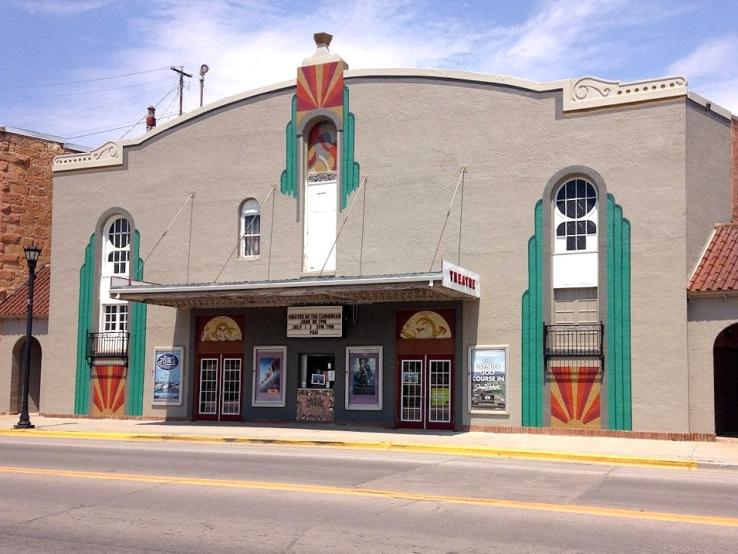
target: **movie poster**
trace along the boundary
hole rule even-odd
[[[262,406],[281,407],[285,406],[285,395],[286,347],[254,347],[253,383],[253,406]]]
[[[346,409],[382,410],[382,347],[348,347],[346,358]]]

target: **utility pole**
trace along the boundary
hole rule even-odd
[[[172,66],[171,65],[170,69],[175,72],[179,74],[179,115],[181,116],[183,112],[183,97],[184,77],[192,78],[192,74],[187,73],[183,71],[183,66],[179,66],[179,68]]]

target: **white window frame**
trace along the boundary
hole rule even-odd
[[[568,179],[556,189],[552,199],[554,212],[553,223],[553,241],[555,254],[572,254],[594,252],[598,251],[599,220],[598,222],[599,198],[597,187],[587,179],[583,177],[573,177]],[[575,182],[575,188],[578,181],[583,182],[585,187],[590,186],[595,194],[593,207],[580,217],[571,217],[559,209],[558,202],[559,195],[570,183]],[[567,249],[567,238],[575,237],[584,236],[586,245],[584,249]],[[574,234],[569,233],[566,227],[584,226],[585,230],[583,233],[576,230]],[[595,233],[587,233],[585,228],[590,224],[595,224]],[[564,236],[558,236],[557,231],[562,224],[565,228]],[[577,196],[571,199],[567,198],[568,201],[582,200]]]
[[[102,332],[119,333],[124,333],[128,331],[129,312],[127,304],[113,303],[115,304],[107,303],[101,305],[101,314],[100,329]]]
[[[257,200],[250,198],[242,203],[239,215],[239,256],[244,259],[254,259],[259,258],[260,254],[261,238],[261,215],[260,206]],[[247,218],[251,218],[251,229],[247,228]],[[256,221],[256,225],[252,224]]]

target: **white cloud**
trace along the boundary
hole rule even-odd
[[[352,68],[381,67],[446,67],[501,74],[538,80],[558,79],[592,73],[617,79],[616,66],[633,51],[624,36],[627,29],[636,29],[672,15],[644,7],[634,0],[543,0],[527,17],[516,23],[504,25],[474,19],[473,11],[459,10],[458,15],[440,14],[429,1],[417,0],[322,0],[290,6],[265,0],[237,1],[153,0],[145,15],[127,20],[133,46],[106,53],[105,66],[81,68],[76,74],[80,79],[133,72],[152,67],[183,66],[195,76],[187,81],[189,89],[185,96],[185,110],[196,108],[199,100],[197,71],[204,62],[211,67],[204,84],[206,103],[248,89],[295,78],[296,67],[312,53],[312,32],[321,31],[334,32],[333,50],[343,56]],[[103,97],[94,92],[101,84],[89,84],[90,98],[74,103],[71,110],[68,97],[36,107],[29,127],[64,136],[79,135],[84,131],[131,125],[145,114],[145,107],[171,92],[160,104],[157,114],[162,122],[176,110],[173,91],[177,76],[167,69],[151,75],[140,76],[140,81],[171,78],[168,82],[144,87],[119,90]],[[724,60],[735,44],[728,39],[704,45],[714,59]],[[93,145],[105,140],[118,138],[126,129],[74,140]],[[733,102],[735,88],[716,89],[720,81],[716,78],[714,88],[701,89]],[[699,67],[700,55],[696,52],[679,62]],[[138,126],[127,137],[142,133],[144,127]],[[101,1],[88,0],[77,4],[93,5]]]
[[[22,9],[32,14],[38,14],[60,16],[69,16],[97,9],[107,4],[111,3],[112,0],[20,0],[16,5]]]
[[[738,35],[731,34],[724,36],[713,38],[698,45],[692,52],[670,64],[668,70],[671,74],[680,74],[687,77],[691,89],[728,109],[733,113],[738,114],[738,65],[736,61],[738,57]]]
[[[681,74],[691,78],[713,77],[738,73],[735,62],[738,57],[738,35],[730,35],[711,39],[701,44],[692,52],[686,56],[673,62],[669,67],[669,72],[675,74]]]

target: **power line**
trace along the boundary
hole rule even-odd
[[[166,79],[162,79],[151,81],[147,81],[113,88],[103,89],[96,89],[83,91],[60,93],[36,94],[26,95],[29,97],[52,97],[75,96],[86,95],[84,96],[107,92],[111,92],[153,84],[172,81],[168,78]]]
[[[169,90],[169,87],[157,89],[156,91],[145,91],[130,97],[130,102],[125,103],[115,102],[106,102],[102,104],[87,106],[80,110],[76,110],[72,112],[61,112],[45,119],[46,122],[55,121],[86,113],[113,108],[119,111],[124,108],[129,108],[136,105],[140,105],[143,99],[152,95],[156,95],[161,94]],[[47,128],[52,125],[48,123],[38,125],[39,128]]]
[[[148,114],[144,114],[141,118],[128,129],[120,138],[119,136],[119,140],[123,139],[130,131],[145,120]],[[177,86],[165,94],[153,107],[158,107],[165,99],[177,89]]]
[[[65,137],[64,138],[68,140],[80,138],[90,136],[101,134],[112,131],[128,128],[130,124],[126,124],[118,127],[110,128],[94,132],[86,133],[78,135]],[[136,124],[140,122],[139,120]]]
[[[80,80],[56,82],[27,85],[22,85],[0,86],[0,89],[5,90],[51,87],[62,85],[75,84],[123,78],[160,71],[167,69],[169,67],[163,67],[136,72],[109,76],[94,78]]]
[[[129,128],[129,129],[123,136],[119,137],[122,138],[146,118],[146,113],[144,116],[132,124],[130,122],[122,125],[111,128],[94,128],[79,132],[77,135],[71,136],[61,135],[68,140],[101,134],[112,131]],[[171,94],[176,90],[176,87],[169,89],[169,91],[157,102],[156,107]]]

